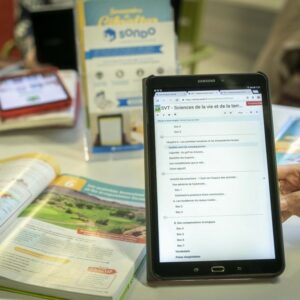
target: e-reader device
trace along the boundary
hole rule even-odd
[[[106,115],[100,116],[98,118],[98,125],[99,137],[100,145],[103,146],[119,146],[123,144],[123,119],[122,114],[114,114],[110,115]]]
[[[263,73],[247,74],[172,76],[151,76],[143,81],[144,107],[146,201],[147,221],[147,264],[149,281],[214,279],[266,277],[279,275],[284,269],[284,259],[277,179],[272,118],[267,79]]]

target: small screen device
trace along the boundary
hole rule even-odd
[[[33,113],[48,111],[68,107],[71,103],[71,99],[68,93],[55,70],[51,70],[32,72],[25,74],[9,77],[0,78],[0,116],[4,118],[9,118],[16,117]]]
[[[148,280],[230,278],[273,276],[279,275],[284,270],[284,260],[274,148],[272,117],[266,75],[259,73],[254,74],[152,77],[144,79],[145,173],[146,177],[147,245]]]
[[[123,130],[123,119],[121,114],[113,114],[115,115],[111,115],[99,116],[98,119],[99,141],[101,146],[119,146],[123,144],[122,142]]]

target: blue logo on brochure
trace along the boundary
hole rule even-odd
[[[153,27],[149,27],[149,28],[144,30],[127,28],[125,30],[121,30],[117,32],[111,28],[109,28],[104,31],[104,35],[107,40],[111,42],[115,40],[116,40],[117,37],[121,39],[145,39],[149,37],[154,36],[156,33],[156,29]]]
[[[104,33],[105,38],[109,41],[110,41],[110,42],[115,40],[116,38],[116,31],[110,28],[109,28],[105,30]]]

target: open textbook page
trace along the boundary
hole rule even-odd
[[[45,154],[31,153],[0,160],[0,233],[3,232],[22,210],[32,202],[54,179],[59,172],[59,168],[52,158]]]
[[[0,260],[0,286],[33,292],[58,297],[76,299],[120,299],[130,283],[136,269],[144,257],[145,247],[144,190],[110,185],[94,181],[86,178],[67,175],[62,175],[57,178],[35,201],[24,210],[13,224],[13,229],[7,234],[1,237]]]

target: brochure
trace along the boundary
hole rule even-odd
[[[118,186],[107,184],[86,178],[70,175],[59,175],[59,168],[50,156],[40,154],[27,154],[0,161],[0,286],[8,290],[27,292],[52,297],[71,299],[120,299],[130,284],[137,268],[145,255],[145,233],[144,190]]]
[[[287,122],[282,128],[276,138],[276,154],[277,164],[291,164],[300,163],[300,118],[290,118]]]
[[[88,158],[94,158],[102,154],[100,158],[114,154],[118,157],[125,157],[132,156],[133,151],[142,154],[143,144],[142,86],[142,78],[151,75],[168,75],[175,74],[177,70],[176,57],[176,38],[174,30],[173,13],[170,1],[166,0],[156,0],[152,1],[140,0],[130,0],[126,1],[114,0],[79,0],[77,10],[77,15],[79,23],[81,54],[81,68],[82,80],[85,86],[85,93],[88,121],[87,140]]]

